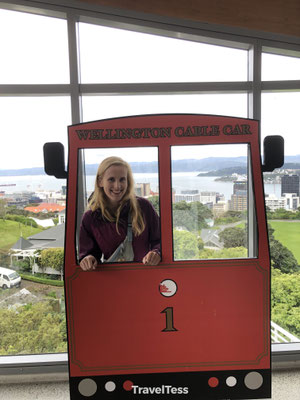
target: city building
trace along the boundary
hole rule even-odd
[[[270,210],[271,211],[276,211],[274,210],[285,208],[285,202],[283,197],[279,198],[274,194],[266,194],[265,196],[265,200],[266,208]]]
[[[300,198],[294,193],[285,193],[283,196],[285,203],[285,209],[288,210],[294,211],[298,209],[300,205]]]
[[[58,271],[51,268],[41,269],[36,261],[39,256],[35,251],[52,248],[64,248],[65,228],[65,224],[63,223],[58,225],[31,236],[26,239],[22,237],[11,247],[12,252],[11,255],[11,267],[17,270],[16,262],[24,259],[29,258],[33,261],[32,266],[32,273],[44,273],[52,275],[61,275],[61,272]]]
[[[175,203],[177,203],[183,201],[187,202],[188,203],[193,202],[200,201],[200,194],[185,194],[181,192],[180,194],[174,194],[174,199]]]
[[[200,201],[202,204],[213,203],[211,204],[216,204],[217,202],[217,198],[219,194],[220,193],[214,192],[204,191],[200,193]]]
[[[55,204],[65,205],[66,201],[66,194],[63,186],[62,189],[58,191],[50,190],[39,189],[36,191],[36,195],[40,198],[42,202],[47,203],[57,203]]]
[[[138,196],[143,197],[147,197],[151,195],[151,190],[150,183],[135,183],[135,194]]]
[[[297,197],[298,195],[299,197],[299,175],[285,175],[281,177],[281,194],[282,196],[287,193],[295,193]]]
[[[233,194],[237,194],[238,191],[241,194],[243,191],[246,195],[247,193],[247,181],[235,181],[233,185]]]
[[[228,211],[228,202],[226,201],[219,201],[213,205],[213,213],[215,217],[221,216],[223,214],[227,211]]]
[[[28,191],[21,191],[23,192],[19,192],[7,193],[5,195],[6,200],[7,198],[7,205],[10,206],[15,206],[18,208],[22,209],[33,201],[33,199],[37,198],[37,197],[34,192]]]
[[[181,201],[185,201],[189,203],[191,202],[195,202],[197,201],[210,207],[211,207],[216,204],[219,200],[223,199],[224,197],[223,195],[218,193],[219,192],[214,192],[204,191],[199,193],[199,191],[197,190],[185,190],[178,194],[175,193],[174,198],[176,203]]]
[[[247,195],[243,194],[244,193],[240,194],[238,191],[236,194],[231,195],[231,199],[228,201],[229,205],[229,210],[234,211],[243,211],[247,210]]]
[[[271,211],[275,211],[279,209],[285,209],[291,211],[296,211],[300,205],[300,198],[293,193],[285,193],[284,195],[278,198],[275,194],[266,194],[265,197],[265,203],[267,208]]]
[[[201,238],[204,244],[204,248],[209,249],[215,250],[219,250],[223,248],[223,243],[221,242],[218,233],[219,235],[220,230],[208,229],[202,229],[201,232]]]
[[[64,208],[63,210],[61,210],[58,214],[58,224],[64,224],[66,221],[65,222],[66,212]]]
[[[41,213],[54,212],[60,212],[65,209],[65,206],[60,205],[55,203],[41,203],[35,206],[26,207],[24,208],[25,210],[31,212],[36,213],[43,212]]]
[[[247,181],[243,180],[238,180],[233,182],[233,195],[232,193],[231,198],[228,202],[228,209],[234,211],[243,211],[247,210],[248,201],[247,200],[248,195],[247,188]]]
[[[199,190],[195,189],[191,190],[184,190],[180,192],[183,194],[189,194],[194,195],[199,193]]]

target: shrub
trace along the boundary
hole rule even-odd
[[[37,277],[33,275],[23,274],[21,272],[20,277],[21,275],[22,279],[27,280],[38,283],[54,286],[63,287],[64,285],[63,281]]]

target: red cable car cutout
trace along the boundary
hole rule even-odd
[[[219,116],[179,114],[175,115],[147,115],[104,120],[69,126],[69,147],[67,213],[65,252],[65,283],[68,329],[71,400],[83,399],[162,398],[214,399],[263,398],[270,397],[270,265],[259,142],[258,121],[246,119]],[[119,147],[156,147],[158,151],[162,262],[157,266],[146,266],[140,263],[102,264],[93,272],[82,272],[77,260],[76,231],[79,227],[78,208],[78,176],[81,149],[111,149],[111,155]],[[175,146],[242,144],[248,148],[248,188],[252,199],[248,205],[248,222],[252,227],[252,245],[247,258],[229,259],[175,260],[172,220],[172,188],[171,155]]]

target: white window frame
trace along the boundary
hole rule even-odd
[[[69,95],[71,100],[72,124],[81,123],[81,96],[88,94],[163,94],[186,93],[248,93],[248,117],[260,120],[261,116],[261,92],[300,90],[300,80],[273,81],[261,82],[261,62],[262,52],[285,55],[300,55],[300,38],[264,32],[259,32],[241,28],[234,28],[145,14],[123,10],[111,9],[91,4],[85,4],[70,0],[39,0],[35,1],[17,0],[12,0],[8,3],[0,1],[0,8],[25,12],[66,19],[68,26],[69,56],[70,72],[70,84],[36,85],[28,85],[0,84],[0,96],[12,96]],[[206,82],[184,83],[96,84],[81,84],[79,78],[78,46],[77,31],[79,22],[84,22],[177,38],[182,38],[203,43],[214,44],[248,50],[248,82]],[[19,356],[0,356],[0,381],[4,382],[16,380],[21,376],[26,377],[47,375],[49,379],[57,380],[59,376],[67,375],[68,366],[67,353],[61,354],[47,354]],[[289,343],[287,344],[272,344],[272,363],[274,368],[300,368],[300,343]]]

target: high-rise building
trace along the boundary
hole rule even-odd
[[[241,193],[245,193],[243,194],[247,195],[247,181],[235,181],[233,185],[233,194]]]
[[[150,196],[151,189],[150,187],[150,183],[136,183],[135,186],[135,194],[138,196],[142,197],[146,197]]]
[[[299,175],[283,175],[281,179],[281,194],[282,196],[287,193],[293,193],[297,195],[299,198]]]
[[[247,210],[248,201],[247,196],[247,181],[242,180],[244,181],[234,181],[233,188],[233,195],[232,193],[231,198],[229,201],[229,210],[236,211],[242,211]]]
[[[231,196],[231,200],[229,200],[229,210],[234,211],[243,211],[247,210],[247,196],[244,194],[240,194],[236,193],[238,194],[232,194]]]

